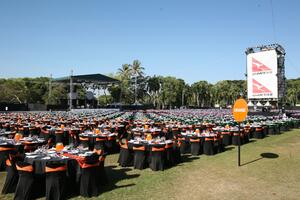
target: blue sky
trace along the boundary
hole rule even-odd
[[[206,80],[213,83],[225,79],[245,79],[244,74],[246,70],[246,59],[244,51],[248,47],[277,42],[284,46],[287,52],[286,69],[286,78],[293,78],[300,77],[300,1],[294,0],[225,0],[198,1],[186,0],[118,0],[79,1],[75,0],[28,0],[24,1],[6,0],[0,0],[0,78],[49,76],[57,77],[69,75],[72,68],[75,74],[104,73],[115,73],[122,64],[131,62],[138,58],[146,69],[146,75],[169,75],[184,79],[188,84],[200,80]],[[274,22],[274,29],[272,23],[272,8],[273,4]]]

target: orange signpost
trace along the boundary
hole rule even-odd
[[[235,120],[235,121],[240,122],[244,121],[246,119],[248,112],[248,107],[247,102],[243,99],[239,99],[235,101],[232,112],[233,112],[233,116]]]
[[[248,112],[248,107],[247,103],[243,98],[236,100],[233,107],[232,112],[233,116],[235,121],[239,123],[239,134],[238,151],[238,166],[241,166],[240,161],[240,141],[241,143],[240,134],[240,123],[244,121],[246,119]]]

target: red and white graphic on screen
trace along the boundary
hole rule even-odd
[[[271,69],[264,64],[260,62],[254,58],[252,58],[252,72],[258,72],[271,71]]]
[[[272,93],[270,90],[260,83],[254,79],[252,79],[253,89],[253,93],[256,94],[268,93]]]

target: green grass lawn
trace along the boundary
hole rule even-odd
[[[135,170],[132,168],[121,168],[117,166],[117,161],[118,155],[111,155],[107,157],[106,168],[110,181],[109,185],[105,187],[99,197],[90,199],[190,199],[228,199],[232,200],[241,199],[262,199],[266,200],[283,199],[300,199],[300,130],[296,129],[277,136],[270,136],[261,140],[256,140],[241,147],[241,156],[243,166],[237,168],[237,150],[231,146],[225,152],[212,156],[201,155],[196,157],[186,155],[184,158],[185,162],[177,166],[161,172],[154,172],[149,169],[141,170]],[[273,153],[278,155],[278,158],[271,159],[260,157],[261,153]],[[5,177],[5,172],[1,172],[0,177],[0,185],[2,185]],[[13,195],[0,196],[0,199],[12,199]],[[81,197],[76,197],[73,199],[84,199]]]

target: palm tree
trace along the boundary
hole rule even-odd
[[[118,76],[119,74],[122,80],[123,80],[129,77],[130,73],[131,73],[131,69],[129,64],[124,64],[123,63],[122,68],[119,68],[117,74],[118,72]]]
[[[131,64],[131,69],[132,75],[138,76],[142,76],[144,74],[143,69],[144,71],[144,67],[141,66],[141,62],[138,60],[134,60],[132,66]]]
[[[131,66],[131,70],[132,74],[135,78],[135,104],[137,104],[137,77],[139,76],[143,76],[144,72],[143,74],[144,67],[141,66],[141,62],[138,60],[134,60],[132,65]]]
[[[122,68],[119,68],[117,73],[120,77],[121,84],[120,89],[121,87],[120,96],[120,101],[121,103],[122,95],[126,94],[129,87],[129,82],[131,71],[130,64],[124,64],[123,63]]]

